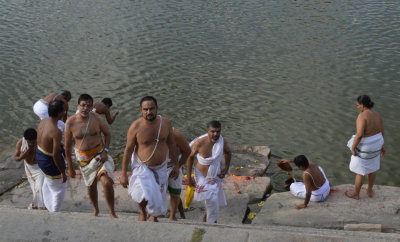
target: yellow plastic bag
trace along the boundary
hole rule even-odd
[[[184,203],[184,208],[187,209],[188,209],[193,199],[194,195],[194,187],[189,185],[187,185],[187,190]]]

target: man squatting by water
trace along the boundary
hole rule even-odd
[[[207,126],[207,133],[193,140],[190,144],[191,148],[191,152],[187,161],[189,185],[195,186],[194,200],[199,201],[204,201],[206,209],[206,212],[203,218],[203,222],[216,223],[218,216],[220,207],[227,205],[226,199],[222,185],[223,182],[225,182],[224,178],[229,168],[231,157],[231,152],[226,140],[221,136],[221,124],[217,121],[210,121]],[[194,169],[195,185],[191,175],[195,155],[197,158],[197,163]],[[221,163],[223,155],[225,159],[225,167],[221,173]]]
[[[36,161],[37,131],[33,128],[29,128],[24,131],[23,138],[19,139],[16,145],[16,149],[14,155],[14,160],[19,161],[24,160],[25,172],[33,194],[33,198],[31,203],[28,207],[28,209],[45,209],[42,192],[43,179],[43,174],[40,169]]]
[[[147,218],[147,214],[151,214],[150,221],[157,222],[157,216],[164,215],[167,207],[163,204],[166,199],[166,192],[168,179],[167,174],[167,165],[170,156],[173,163],[177,163],[177,156],[174,149],[175,145],[171,123],[168,119],[157,114],[158,108],[156,99],[151,96],[147,96],[141,99],[139,109],[142,115],[142,117],[134,121],[131,125],[127,133],[127,140],[122,163],[122,168],[120,180],[121,185],[126,188],[129,186],[128,193],[138,205],[140,210],[139,221],[145,221]],[[131,161],[132,171],[132,175],[128,183],[127,171],[129,159]],[[175,168],[171,173],[170,177],[176,178],[179,174]]]
[[[113,179],[114,163],[110,155],[108,154],[111,137],[109,130],[99,116],[91,112],[93,107],[93,98],[87,94],[83,94],[79,96],[77,107],[78,113],[68,118],[65,127],[65,134],[66,157],[68,165],[68,172],[71,177],[75,177],[75,172],[72,166],[72,140],[74,140],[75,155],[79,163],[79,167],[86,186],[88,187],[88,193],[94,208],[92,216],[97,216],[99,213],[97,183],[97,179],[100,180],[104,190],[104,194],[109,210],[110,217],[116,218],[114,207],[114,198]],[[104,142],[103,139],[101,133],[104,135]]]
[[[59,212],[61,208],[61,205],[64,199],[67,188],[67,177],[65,171],[65,162],[62,154],[64,151],[61,143],[62,133],[57,126],[58,121],[64,116],[64,103],[60,100],[50,101],[48,108],[48,112],[49,118],[40,120],[37,130],[38,135],[37,139],[36,160],[38,165],[45,176],[42,189],[44,204],[50,212]]]
[[[302,178],[304,182],[295,182],[290,185],[290,190],[293,195],[300,198],[304,198],[304,203],[297,205],[296,208],[299,209],[306,208],[310,201],[317,202],[321,202],[325,201],[328,196],[330,192],[330,187],[329,182],[322,168],[314,163],[310,161],[303,155],[300,155],[294,158],[294,160],[282,159],[281,162],[286,163],[293,162],[299,169],[303,171]]]

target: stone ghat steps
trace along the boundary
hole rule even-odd
[[[137,221],[137,216],[132,214],[120,213],[118,219],[111,219],[105,213],[98,217],[92,217],[86,213],[72,212],[50,213],[46,211],[31,210],[14,208],[9,206],[0,206],[1,241],[245,241],[331,241],[400,241],[400,234],[320,229],[271,225],[263,226],[228,224],[208,224],[185,220],[181,220],[177,222],[170,222],[166,219],[160,219],[160,223],[142,222]]]

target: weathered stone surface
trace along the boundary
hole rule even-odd
[[[24,174],[24,169],[22,168],[18,168],[20,169],[11,169],[1,170],[0,173],[0,195],[7,191],[11,189],[22,181],[22,177]]]
[[[252,203],[257,202],[263,198],[267,191],[270,186],[270,177],[259,177],[239,176],[231,176],[226,178],[226,184],[223,185],[225,193],[234,193],[240,191],[240,193],[249,195],[249,199],[248,203]]]
[[[290,192],[272,194],[267,200],[261,211],[253,221],[254,225],[272,225],[270,224],[322,228],[329,228],[342,229],[345,224],[360,223],[382,224],[383,227],[400,228],[400,218],[397,212],[400,208],[400,187],[381,186],[374,185],[374,198],[368,198],[366,194],[365,185],[362,190],[360,200],[351,199],[345,196],[344,192],[349,189],[353,189],[354,185],[341,185],[332,188],[331,193],[326,201],[321,203],[316,203],[310,202],[309,206],[305,209],[298,210],[294,207],[303,202],[303,200],[292,196]]]
[[[1,157],[0,162],[0,169],[16,169],[23,168],[24,164],[24,162],[22,161],[16,162],[14,159],[14,153],[12,152],[7,152]]]
[[[344,230],[349,231],[364,231],[381,232],[382,230],[382,225],[380,224],[371,224],[363,223],[361,224],[347,224],[344,226]]]
[[[232,149],[232,155],[230,167],[229,172],[239,176],[263,176],[269,164],[270,149],[266,146],[233,146]]]

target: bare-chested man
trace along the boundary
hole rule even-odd
[[[297,205],[296,208],[298,209],[307,208],[309,201],[318,202],[323,202],[328,196],[330,191],[330,187],[329,182],[324,173],[323,169],[307,159],[304,155],[299,155],[292,160],[284,159],[280,162],[287,163],[293,162],[299,169],[303,171],[302,178],[304,182],[295,182],[290,185],[290,190],[293,195],[300,198],[304,198],[304,203]]]
[[[199,201],[205,201],[206,212],[203,218],[203,222],[216,223],[218,216],[220,207],[227,205],[222,183],[224,182],[224,178],[229,168],[231,157],[231,151],[226,141],[221,134],[221,125],[219,121],[210,121],[207,126],[207,133],[197,138],[190,143],[191,147],[191,152],[187,162],[188,175],[189,185],[194,186],[194,182],[191,176],[192,168],[195,155],[197,158],[197,165],[195,166],[194,173],[196,183],[195,187],[194,200]],[[221,163],[223,155],[225,159],[225,167],[221,173]]]
[[[181,190],[183,175],[181,167],[187,160],[189,156],[191,150],[188,142],[182,133],[177,129],[173,127],[173,134],[176,145],[175,148],[175,153],[179,156],[178,165],[171,162],[168,163],[168,167],[167,169],[168,175],[172,173],[175,175],[168,178],[168,189],[170,196],[170,216],[169,221],[176,221],[175,213],[179,207],[180,214],[181,218],[185,218],[182,202],[180,198]]]
[[[24,164],[25,170],[26,175],[30,184],[33,195],[32,201],[28,207],[28,209],[43,209],[45,208],[43,200],[42,189],[43,181],[44,177],[36,161],[37,134],[36,130],[32,128],[27,128],[24,132],[23,138],[19,139],[16,145],[16,151],[15,149],[14,160],[19,161],[24,160]]]
[[[104,114],[108,123],[109,124],[111,125],[115,120],[119,112],[118,110],[114,112],[114,113],[111,117],[110,109],[113,104],[111,99],[109,98],[105,98],[100,102],[98,102],[94,103],[94,106],[93,111],[94,111],[98,114]]]
[[[66,157],[68,164],[68,171],[71,177],[75,177],[75,172],[72,167],[71,149],[72,140],[74,140],[75,154],[79,164],[80,170],[86,186],[88,186],[88,193],[94,208],[92,216],[97,216],[99,213],[97,183],[97,178],[101,181],[104,190],[104,194],[109,210],[110,217],[115,218],[117,217],[114,210],[114,198],[113,179],[114,163],[110,155],[108,155],[111,136],[109,131],[98,115],[91,112],[93,105],[93,98],[87,94],[81,94],[78,100],[77,108],[80,112],[72,116],[66,121],[65,134]],[[103,142],[102,133],[105,137]]]
[[[51,212],[59,212],[61,208],[61,205],[64,199],[67,186],[67,177],[65,171],[65,162],[63,156],[62,158],[63,149],[61,145],[62,134],[57,126],[57,122],[64,116],[64,103],[60,100],[50,101],[48,108],[48,114],[50,118],[41,120],[38,126],[37,132],[38,136],[37,139],[36,160],[40,168],[45,176],[42,188],[43,198],[46,208]]]
[[[157,216],[166,214],[166,208],[163,203],[166,199],[166,193],[168,177],[167,176],[167,164],[169,160],[169,152],[172,162],[177,163],[177,157],[174,150],[175,144],[171,123],[168,119],[157,115],[158,108],[156,99],[151,96],[146,96],[140,100],[140,111],[143,116],[132,123],[127,133],[127,142],[124,153],[120,181],[121,185],[126,188],[129,186],[128,192],[134,201],[138,203],[140,211],[138,221],[145,221],[147,218],[147,214],[151,214],[150,221],[157,222]],[[129,181],[127,175],[128,163],[132,158],[132,175]],[[175,172],[172,172],[170,176],[175,177]]]
[[[362,95],[357,98],[356,104],[358,109],[361,113],[358,115],[356,123],[356,134],[349,140],[347,144],[351,151],[352,155],[349,167],[352,172],[356,173],[355,184],[355,191],[346,191],[345,195],[358,201],[361,188],[364,182],[364,176],[367,176],[368,180],[368,184],[367,193],[368,197],[373,197],[373,191],[372,189],[375,182],[376,174],[380,167],[380,157],[385,154],[385,150],[383,146],[384,142],[384,129],[382,120],[380,116],[377,112],[372,110],[374,104],[368,95]]]

